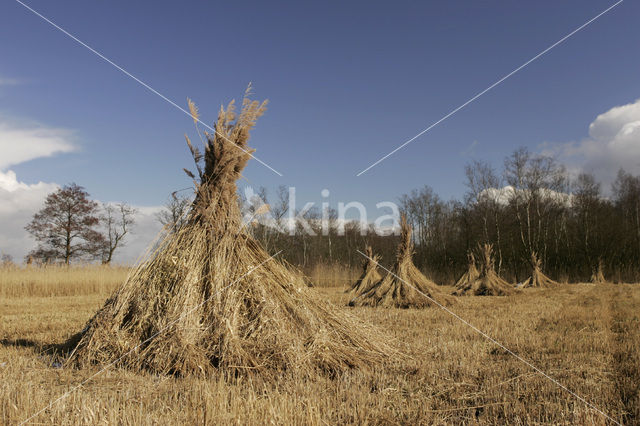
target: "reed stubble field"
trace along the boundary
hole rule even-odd
[[[337,309],[348,310],[364,321],[375,324],[393,338],[392,344],[409,356],[388,359],[383,368],[354,371],[334,377],[319,375],[302,380],[285,375],[274,383],[244,377],[233,380],[221,378],[178,378],[112,368],[101,373],[31,420],[31,424],[268,424],[505,424],[609,424],[606,418],[439,308],[416,309],[348,308],[345,287],[360,271],[326,265],[307,274],[316,280],[316,287],[309,289],[332,301]],[[570,284],[551,289],[530,289],[505,297],[460,297],[452,310],[624,425],[640,422],[640,286],[631,284]],[[100,368],[60,368],[51,352],[85,324],[128,273],[126,269],[93,267],[85,268],[3,269],[0,274],[0,424],[17,424],[46,407],[51,402],[98,372]]]

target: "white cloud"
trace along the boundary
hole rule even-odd
[[[46,195],[58,189],[58,184],[41,182],[29,185],[18,181],[14,171],[0,172],[0,251],[4,254],[12,255],[16,261],[21,260],[27,252],[33,248],[35,243],[24,229],[25,225],[29,222],[34,213],[42,207]]]
[[[512,186],[508,185],[500,188],[491,188],[484,190],[480,193],[480,199],[484,199],[488,201],[492,201],[502,205],[508,205],[513,198],[517,195],[526,199],[530,196],[531,192],[523,189],[517,190]],[[544,188],[540,190],[540,195],[547,199],[551,199],[566,206],[570,206],[574,197],[568,193],[554,191],[549,189]]]
[[[41,208],[47,194],[56,190],[59,186],[54,183],[39,182],[34,184],[29,184],[19,181],[14,171],[5,169],[10,166],[41,157],[48,157],[57,153],[73,151],[75,147],[70,140],[73,132],[65,129],[52,128],[33,124],[16,124],[0,117],[0,252],[12,255],[16,260],[20,260],[28,251],[34,247],[34,242],[24,228],[35,212]],[[0,84],[16,84],[14,80],[0,79]]]
[[[615,107],[598,116],[589,126],[589,136],[581,141],[561,144],[544,144],[545,153],[556,156],[562,161],[566,163],[571,171],[582,171],[593,173],[604,185],[603,189],[607,190],[620,168],[634,174],[640,174],[640,98],[633,103]]]
[[[30,126],[21,126],[10,123],[6,120],[0,119],[0,170],[4,170],[5,168],[37,158],[45,157],[49,157],[58,153],[73,152],[76,148],[70,140],[73,136],[73,132],[67,129],[52,128],[43,126],[32,125]]]

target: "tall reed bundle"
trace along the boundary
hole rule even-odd
[[[478,278],[480,274],[476,266],[475,257],[472,250],[469,250],[467,254],[468,260],[468,266],[467,270],[458,280],[455,284],[456,289],[464,288],[466,286],[470,283],[474,282]]]
[[[365,248],[366,257],[363,264],[363,269],[362,273],[356,282],[348,289],[345,292],[356,296],[365,293],[378,283],[382,278],[377,270],[379,261],[382,258],[378,255],[373,253],[373,249],[369,244]]]
[[[158,246],[133,272],[124,284],[114,293],[80,333],[68,342],[74,346],[66,364],[77,366],[114,363],[122,367],[162,374],[207,376],[216,372],[233,377],[246,374],[265,380],[276,380],[285,371],[292,374],[306,374],[312,371],[335,374],[354,367],[366,367],[384,360],[393,352],[380,332],[347,313],[342,313],[308,289],[298,271],[271,257],[243,228],[237,195],[236,182],[253,152],[247,147],[250,131],[265,110],[266,102],[251,101],[247,90],[240,113],[236,114],[233,101],[219,112],[214,134],[206,134],[204,155],[186,139],[196,164],[197,174],[186,171],[194,179],[196,195],[184,226],[175,232],[169,232]],[[192,114],[197,122],[197,108],[190,102]]]
[[[591,283],[597,284],[601,284],[606,283],[606,280],[604,274],[604,269],[603,260],[599,258],[596,269],[595,267],[594,269],[590,280]]]
[[[554,287],[560,284],[545,275],[542,271],[542,263],[535,252],[532,252],[530,261],[532,269],[532,274],[529,278],[519,285],[520,288],[547,288]]]
[[[413,251],[413,244],[411,240],[411,228],[407,222],[406,217],[401,215],[401,241],[398,248],[396,261],[391,273],[387,274],[384,279],[365,292],[355,297],[349,302],[349,306],[380,306],[402,308],[422,308],[436,305],[433,300],[443,305],[449,305],[454,301],[451,297],[443,294],[437,289],[437,285],[422,274],[413,263],[412,259]]]
[[[513,287],[499,276],[495,271],[493,256],[492,255],[493,249],[491,244],[484,244],[480,249],[482,256],[481,269],[478,277],[474,280],[469,282],[465,285],[455,290],[453,294],[459,296],[469,295],[484,296],[502,296],[512,294],[514,291]]]

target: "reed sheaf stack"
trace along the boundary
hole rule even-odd
[[[70,354],[66,364],[81,367],[95,364],[104,365],[114,362],[117,366],[161,374],[207,376],[218,371],[233,377],[248,374],[276,380],[282,373],[305,374],[313,371],[332,375],[352,368],[367,367],[383,361],[393,352],[382,333],[353,316],[337,309],[308,289],[299,272],[269,255],[243,227],[235,185],[253,152],[247,145],[251,130],[266,108],[266,102],[251,101],[248,89],[238,114],[232,101],[226,108],[221,107],[213,135],[205,132],[204,153],[187,141],[196,164],[196,173],[185,170],[194,180],[196,194],[184,226],[166,236],[95,315],[81,332],[67,343],[75,347]],[[188,101],[196,126],[199,119],[196,107]]]
[[[401,215],[401,239],[397,252],[396,260],[391,272],[371,288],[357,295],[349,302],[349,306],[378,306],[402,308],[421,308],[440,305],[449,305],[454,301],[451,297],[440,292],[436,284],[423,275],[414,264],[412,259],[413,253],[413,243],[411,237],[412,230],[404,215]]]
[[[473,251],[469,250],[467,254],[468,262],[468,267],[466,272],[457,280],[455,284],[455,288],[458,289],[464,288],[471,283],[472,283],[478,278],[480,274],[476,266],[476,261],[474,256]]]
[[[551,279],[545,275],[542,271],[542,263],[538,256],[536,252],[532,252],[530,260],[532,271],[531,276],[518,286],[521,288],[550,288],[559,285],[559,283]]]
[[[491,244],[485,244],[480,247],[481,259],[481,268],[478,276],[474,281],[469,281],[463,286],[456,289],[453,294],[459,296],[471,295],[482,296],[502,296],[511,294],[515,291],[512,286],[504,280],[496,273],[492,254],[493,248]]]
[[[606,280],[604,274],[604,269],[603,260],[599,258],[596,268],[594,268],[590,281],[592,283],[597,284],[601,284],[606,283]]]
[[[377,284],[383,277],[378,272],[378,263],[381,259],[379,255],[373,253],[373,249],[369,244],[365,248],[365,259],[363,265],[363,271],[359,278],[346,292],[353,295],[357,295],[365,293]]]

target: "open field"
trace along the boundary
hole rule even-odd
[[[340,281],[332,287],[326,282],[310,291],[320,292],[337,305],[388,331],[396,339],[395,344],[411,356],[408,360],[389,359],[385,369],[371,372],[359,371],[333,379],[321,376],[303,382],[286,376],[275,386],[245,381],[232,383],[222,380],[178,379],[111,369],[99,375],[34,419],[32,423],[77,424],[183,424],[258,423],[315,424],[360,423],[423,424],[441,423],[520,424],[550,423],[569,424],[607,424],[606,418],[440,309],[408,310],[345,307],[346,300]],[[531,290],[509,297],[461,297],[452,310],[623,424],[639,424],[640,414],[640,285],[574,285],[552,290]],[[34,270],[0,271],[0,424],[17,424],[98,371],[57,368],[45,351],[46,346],[61,342],[80,329],[126,275],[127,269],[83,268],[76,270],[50,270],[46,275]],[[350,271],[335,271],[334,280],[350,276]]]

